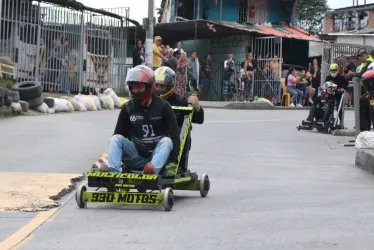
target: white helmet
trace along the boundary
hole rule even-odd
[[[334,83],[330,81],[325,82],[322,86],[322,90],[330,94],[334,95],[336,93],[337,89],[337,85]]]

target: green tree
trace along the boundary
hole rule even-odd
[[[325,13],[329,11],[330,9],[327,3],[327,0],[299,0],[297,5],[296,14],[296,24],[306,30],[311,34],[316,35],[321,33],[323,28],[324,17]]]

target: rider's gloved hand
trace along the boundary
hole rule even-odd
[[[165,170],[164,173],[165,177],[174,177],[176,175],[177,171],[177,163],[171,162],[169,163],[165,166]]]

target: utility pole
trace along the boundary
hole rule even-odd
[[[148,18],[144,19],[143,22],[144,26],[146,29],[145,53],[145,64],[149,67],[153,69],[153,44],[154,28],[155,24],[154,11],[154,0],[148,0]]]

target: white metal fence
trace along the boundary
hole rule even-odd
[[[63,6],[48,3],[24,0],[2,0],[1,10],[0,45],[0,56],[10,58],[15,64],[15,75],[16,81],[35,80],[42,82],[45,91],[62,92],[78,92],[96,88],[104,88],[125,89],[124,83],[127,70],[126,60],[127,48],[127,32],[129,12],[129,8],[122,8],[99,10],[88,8],[74,1],[74,6]]]
[[[282,37],[257,37],[259,38],[254,38],[252,46],[252,53],[255,59],[257,65],[256,69],[251,86],[253,96],[263,97],[266,98],[274,103],[279,103],[281,99],[281,93],[282,59]]]

